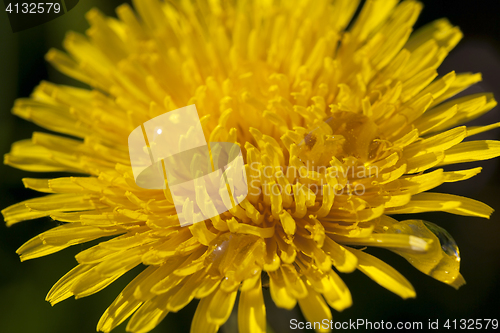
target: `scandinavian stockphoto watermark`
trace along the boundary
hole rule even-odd
[[[366,186],[359,180],[378,178],[379,174],[379,168],[375,165],[366,166],[362,165],[348,166],[344,165],[338,166],[316,166],[311,162],[307,160],[297,166],[292,165],[285,167],[281,167],[266,165],[256,162],[250,163],[249,166],[251,176],[249,180],[249,192],[253,195],[297,195],[299,194],[305,196],[306,201],[321,195],[352,195],[361,196],[365,194]],[[309,182],[299,183],[292,181],[299,178],[306,179]],[[263,179],[271,180],[266,186],[261,186]],[[278,180],[278,182],[272,180]]]
[[[302,329],[317,330],[389,330],[393,329],[402,330],[419,330],[423,329],[424,325],[422,322],[399,322],[393,323],[389,321],[372,321],[365,319],[349,319],[349,321],[338,321],[334,322],[333,320],[325,319],[319,322],[305,322],[294,319],[290,319],[290,328],[293,330],[297,329],[304,330]]]
[[[365,181],[378,177],[378,167],[361,165],[317,166],[306,160],[298,164],[281,167],[254,162],[246,166],[239,145],[229,142],[211,142],[207,144],[195,104],[160,115],[140,125],[131,132],[128,138],[129,153],[134,179],[137,185],[146,189],[162,189],[175,208],[180,226],[185,226],[217,216],[231,209],[240,203],[250,194],[254,196],[292,196],[311,205],[320,196],[356,195],[360,196],[365,194]],[[296,182],[298,178],[306,181]],[[247,182],[247,171],[249,175]]]
[[[40,25],[50,21],[63,15],[72,9],[78,4],[79,0],[24,0],[18,1],[4,0],[5,10],[7,14],[11,28],[14,33]]]
[[[374,321],[358,318],[360,319],[350,319],[347,321],[340,321],[334,322],[333,320],[325,319],[316,322],[302,321],[295,319],[290,319],[290,329],[294,330],[298,329],[301,330],[305,329],[312,330],[356,330],[370,331],[375,330],[409,330],[413,331],[420,330],[479,330],[497,330],[499,327],[499,319],[448,319],[444,320],[436,319],[429,319],[426,321],[402,321],[394,322],[381,320],[379,321]]]
[[[244,163],[240,147],[236,144],[229,142],[206,142],[200,120],[195,105],[190,105],[160,115],[142,124],[133,130],[128,138],[129,154],[134,178],[137,185],[147,189],[163,189],[174,205],[180,225],[185,226],[217,216],[231,209],[243,201],[248,193],[248,188]]]

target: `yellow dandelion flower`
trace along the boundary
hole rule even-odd
[[[77,175],[52,179],[23,178],[26,187],[49,195],[16,204],[1,211],[8,225],[45,216],[64,223],[29,240],[18,251],[22,261],[44,256],[74,245],[105,237],[109,238],[77,254],[78,265],[60,279],[46,295],[52,305],[72,296],[79,298],[98,292],[138,265],[147,267],[126,286],[100,319],[97,330],[108,332],[128,318],[127,331],[146,332],[154,328],[169,312],[178,312],[195,298],[199,301],[190,332],[215,332],[228,320],[239,292],[238,321],[239,332],[266,332],[266,314],[262,289],[268,279],[271,298],[278,307],[292,309],[298,304],[306,319],[312,322],[332,319],[330,307],[340,312],[351,305],[350,292],[338,274],[358,269],[377,283],[404,298],[416,296],[413,287],[398,271],[363,250],[372,246],[386,248],[406,258],[414,267],[438,280],[458,288],[464,281],[459,272],[460,255],[451,235],[437,225],[419,220],[397,221],[390,215],[437,211],[488,218],[493,210],[481,202],[454,195],[426,192],[443,183],[467,180],[480,172],[480,168],[444,172],[443,165],[490,159],[500,155],[500,141],[462,141],[471,136],[498,127],[500,123],[473,128],[461,125],[491,110],[497,104],[491,94],[483,93],[447,100],[482,79],[480,74],[452,72],[439,78],[436,70],[451,49],[460,41],[462,33],[443,18],[411,33],[422,6],[418,1],[368,0],[347,30],[359,2],[350,0],[244,1],[180,1],[136,0],[136,13],[126,4],[117,8],[118,19],[105,17],[96,9],[86,14],[91,26],[86,35],[70,32],[63,43],[67,53],[52,49],[45,58],[61,72],[92,87],[85,89],[42,82],[28,99],[17,99],[12,112],[62,136],[36,131],[31,139],[14,143],[4,162],[21,170],[40,172],[66,172]],[[207,142],[224,141],[238,144],[243,152],[249,187],[247,199],[221,215],[181,228],[169,190],[144,189],[135,184],[126,143],[131,130],[157,116],[193,103],[197,107]]]

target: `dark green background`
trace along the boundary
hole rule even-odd
[[[416,270],[403,259],[385,250],[369,250],[400,271],[411,281],[417,292],[417,298],[404,301],[376,284],[359,272],[341,275],[352,292],[354,305],[340,314],[333,311],[334,319],[338,321],[361,318],[373,321],[423,321],[425,326],[429,320],[463,319],[500,318],[500,289],[499,285],[500,267],[500,202],[498,193],[500,189],[500,174],[498,160],[462,166],[467,169],[480,165],[485,167],[480,175],[466,182],[449,184],[439,189],[444,192],[463,195],[485,202],[497,210],[490,220],[439,213],[421,214],[421,218],[437,223],[444,227],[455,237],[462,254],[462,272],[468,284],[457,291],[428,277]],[[14,251],[31,237],[56,225],[54,221],[47,218],[20,223],[10,228],[0,225],[0,332],[10,333],[67,332],[94,332],[101,314],[137,271],[129,273],[98,294],[78,300],[70,299],[53,307],[43,299],[51,286],[75,264],[74,255],[90,245],[80,245],[47,257],[21,263]],[[0,14],[0,154],[6,154],[14,141],[30,137],[37,126],[11,115],[10,110],[16,97],[26,97],[41,80],[49,80],[58,83],[79,84],[58,73],[44,61],[43,56],[50,47],[60,47],[66,30],[84,31],[88,27],[83,14],[96,5],[107,15],[114,15],[114,8],[123,1],[82,0],[73,10],[59,18],[40,26],[13,35],[3,8]],[[500,100],[500,82],[499,15],[495,8],[496,1],[424,1],[425,7],[417,26],[445,16],[464,31],[465,37],[440,68],[441,75],[453,70],[459,72],[482,72],[484,81],[468,92],[493,91]],[[53,177],[53,174],[32,174],[1,165],[0,170],[0,209],[40,194],[23,188],[21,181],[23,177]],[[154,332],[187,332],[196,303],[192,304],[177,314],[170,314]],[[295,332],[288,329],[291,317],[302,320],[300,313],[275,309],[267,294],[268,320],[277,332]],[[498,107],[475,123],[484,124],[500,121],[500,110]],[[500,131],[493,131],[480,138],[500,139]],[[223,326],[224,332],[234,332],[234,326]],[[124,324],[114,332],[124,332]]]

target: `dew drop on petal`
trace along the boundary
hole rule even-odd
[[[440,241],[441,247],[446,254],[452,257],[454,257],[457,262],[460,262],[460,256],[459,249],[455,241],[451,235],[443,228],[431,222],[424,221],[425,226],[438,237],[439,241]]]

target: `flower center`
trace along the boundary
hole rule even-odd
[[[313,161],[317,165],[328,165],[333,156],[340,160],[350,157],[354,157],[362,163],[375,158],[379,155],[380,146],[379,133],[379,128],[375,122],[365,115],[346,111],[339,111],[324,119],[324,123],[318,127],[304,135],[304,139],[299,145],[300,151],[299,156],[302,161]]]

